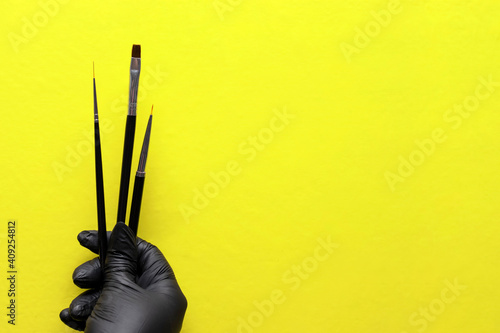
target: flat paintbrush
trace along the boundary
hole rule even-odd
[[[103,175],[102,160],[99,125],[98,111],[96,89],[95,74],[95,70],[93,67],[93,84],[94,106],[94,119],[95,141],[95,165],[96,187],[97,206],[98,228],[98,236],[99,256],[101,267],[103,269],[105,261],[107,248],[106,223],[104,194]]]
[[[129,226],[136,236],[137,235],[139,219],[141,205],[144,185],[145,177],[145,169],[149,146],[151,129],[152,123],[152,119],[153,107],[152,107],[146,130],[142,148],[137,172],[136,173],[133,193],[130,216]]]
[[[141,49],[140,45],[133,45],[130,69],[129,100],[125,134],[123,155],[118,206],[117,222],[125,222],[128,195],[129,191],[130,176],[133,150],[136,121],[137,98],[141,65]]]

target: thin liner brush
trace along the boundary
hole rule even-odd
[[[149,146],[152,121],[153,107],[152,105],[151,114],[148,121],[139,162],[138,169],[136,173],[133,193],[130,216],[129,225],[135,235],[137,235],[139,219],[141,205],[144,185],[145,177],[145,169]]]
[[[129,99],[128,112],[127,116],[125,134],[123,155],[119,196],[118,207],[117,222],[125,222],[130,179],[131,168],[136,122],[136,113],[138,88],[141,66],[141,45],[133,45],[130,69]]]
[[[97,207],[98,227],[98,235],[99,257],[102,270],[105,262],[107,247],[106,222],[104,193],[103,176],[102,159],[100,138],[100,134],[98,112],[96,89],[95,72],[94,62],[93,65],[93,84],[94,106],[94,117],[95,151],[95,164],[96,186]]]

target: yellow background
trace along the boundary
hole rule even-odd
[[[81,291],[71,283],[72,269],[94,255],[79,246],[76,236],[80,230],[96,228],[94,160],[88,132],[92,133],[92,61],[95,61],[100,115],[108,124],[102,136],[108,229],[112,228],[116,214],[129,76],[131,44],[142,44],[142,71],[134,163],[134,170],[151,104],[156,105],[139,235],[160,247],[172,265],[189,303],[183,332],[238,332],[239,320],[254,323],[239,332],[409,332],[498,332],[500,325],[498,310],[500,177],[500,88],[498,84],[467,118],[446,119],[452,105],[473,101],[482,78],[500,82],[500,3],[496,1],[402,1],[385,27],[376,21],[372,12],[386,13],[392,5],[387,1],[225,0],[215,1],[63,1],[46,10],[41,4],[50,2],[3,0],[1,13],[1,177],[0,242],[1,332],[71,332],[59,321],[58,314]],[[8,218],[18,220],[18,315],[16,328],[6,325],[6,236]],[[211,182],[210,172],[220,172],[234,159],[242,170],[187,222],[178,208],[193,204],[194,192]],[[391,188],[386,178],[387,171],[397,175],[401,157],[420,156],[415,141],[431,138],[434,129],[442,129],[446,137],[413,173]],[[237,148],[266,129],[278,109],[295,116],[250,162]],[[286,298],[269,316],[258,313],[254,303],[269,300],[274,290],[281,290]],[[294,267],[305,263],[310,271],[295,290],[286,278]],[[314,257],[319,238],[339,245],[323,262]],[[424,324],[412,322],[410,316],[431,305],[440,313]],[[454,281],[466,286],[451,303],[442,303],[442,294]],[[347,44],[358,49],[348,58],[342,50]],[[359,29],[372,29],[368,41],[359,36]],[[79,154],[68,165],[70,150]],[[62,175],[55,170],[62,165],[67,167]]]

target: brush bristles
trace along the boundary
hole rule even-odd
[[[137,58],[141,58],[141,46],[136,44],[133,45],[132,53],[132,57]]]

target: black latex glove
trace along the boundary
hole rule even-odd
[[[93,288],[84,292],[73,300],[70,307],[61,311],[60,317],[63,322],[72,328],[89,333],[176,333],[180,332],[187,305],[187,301],[178,284],[172,269],[158,248],[140,238],[136,238],[130,228],[123,223],[117,223],[109,239],[104,276],[103,280],[98,258],[88,261],[76,268],[73,274],[74,283],[81,288]],[[83,231],[77,236],[80,244],[94,252],[98,253],[97,231]]]

